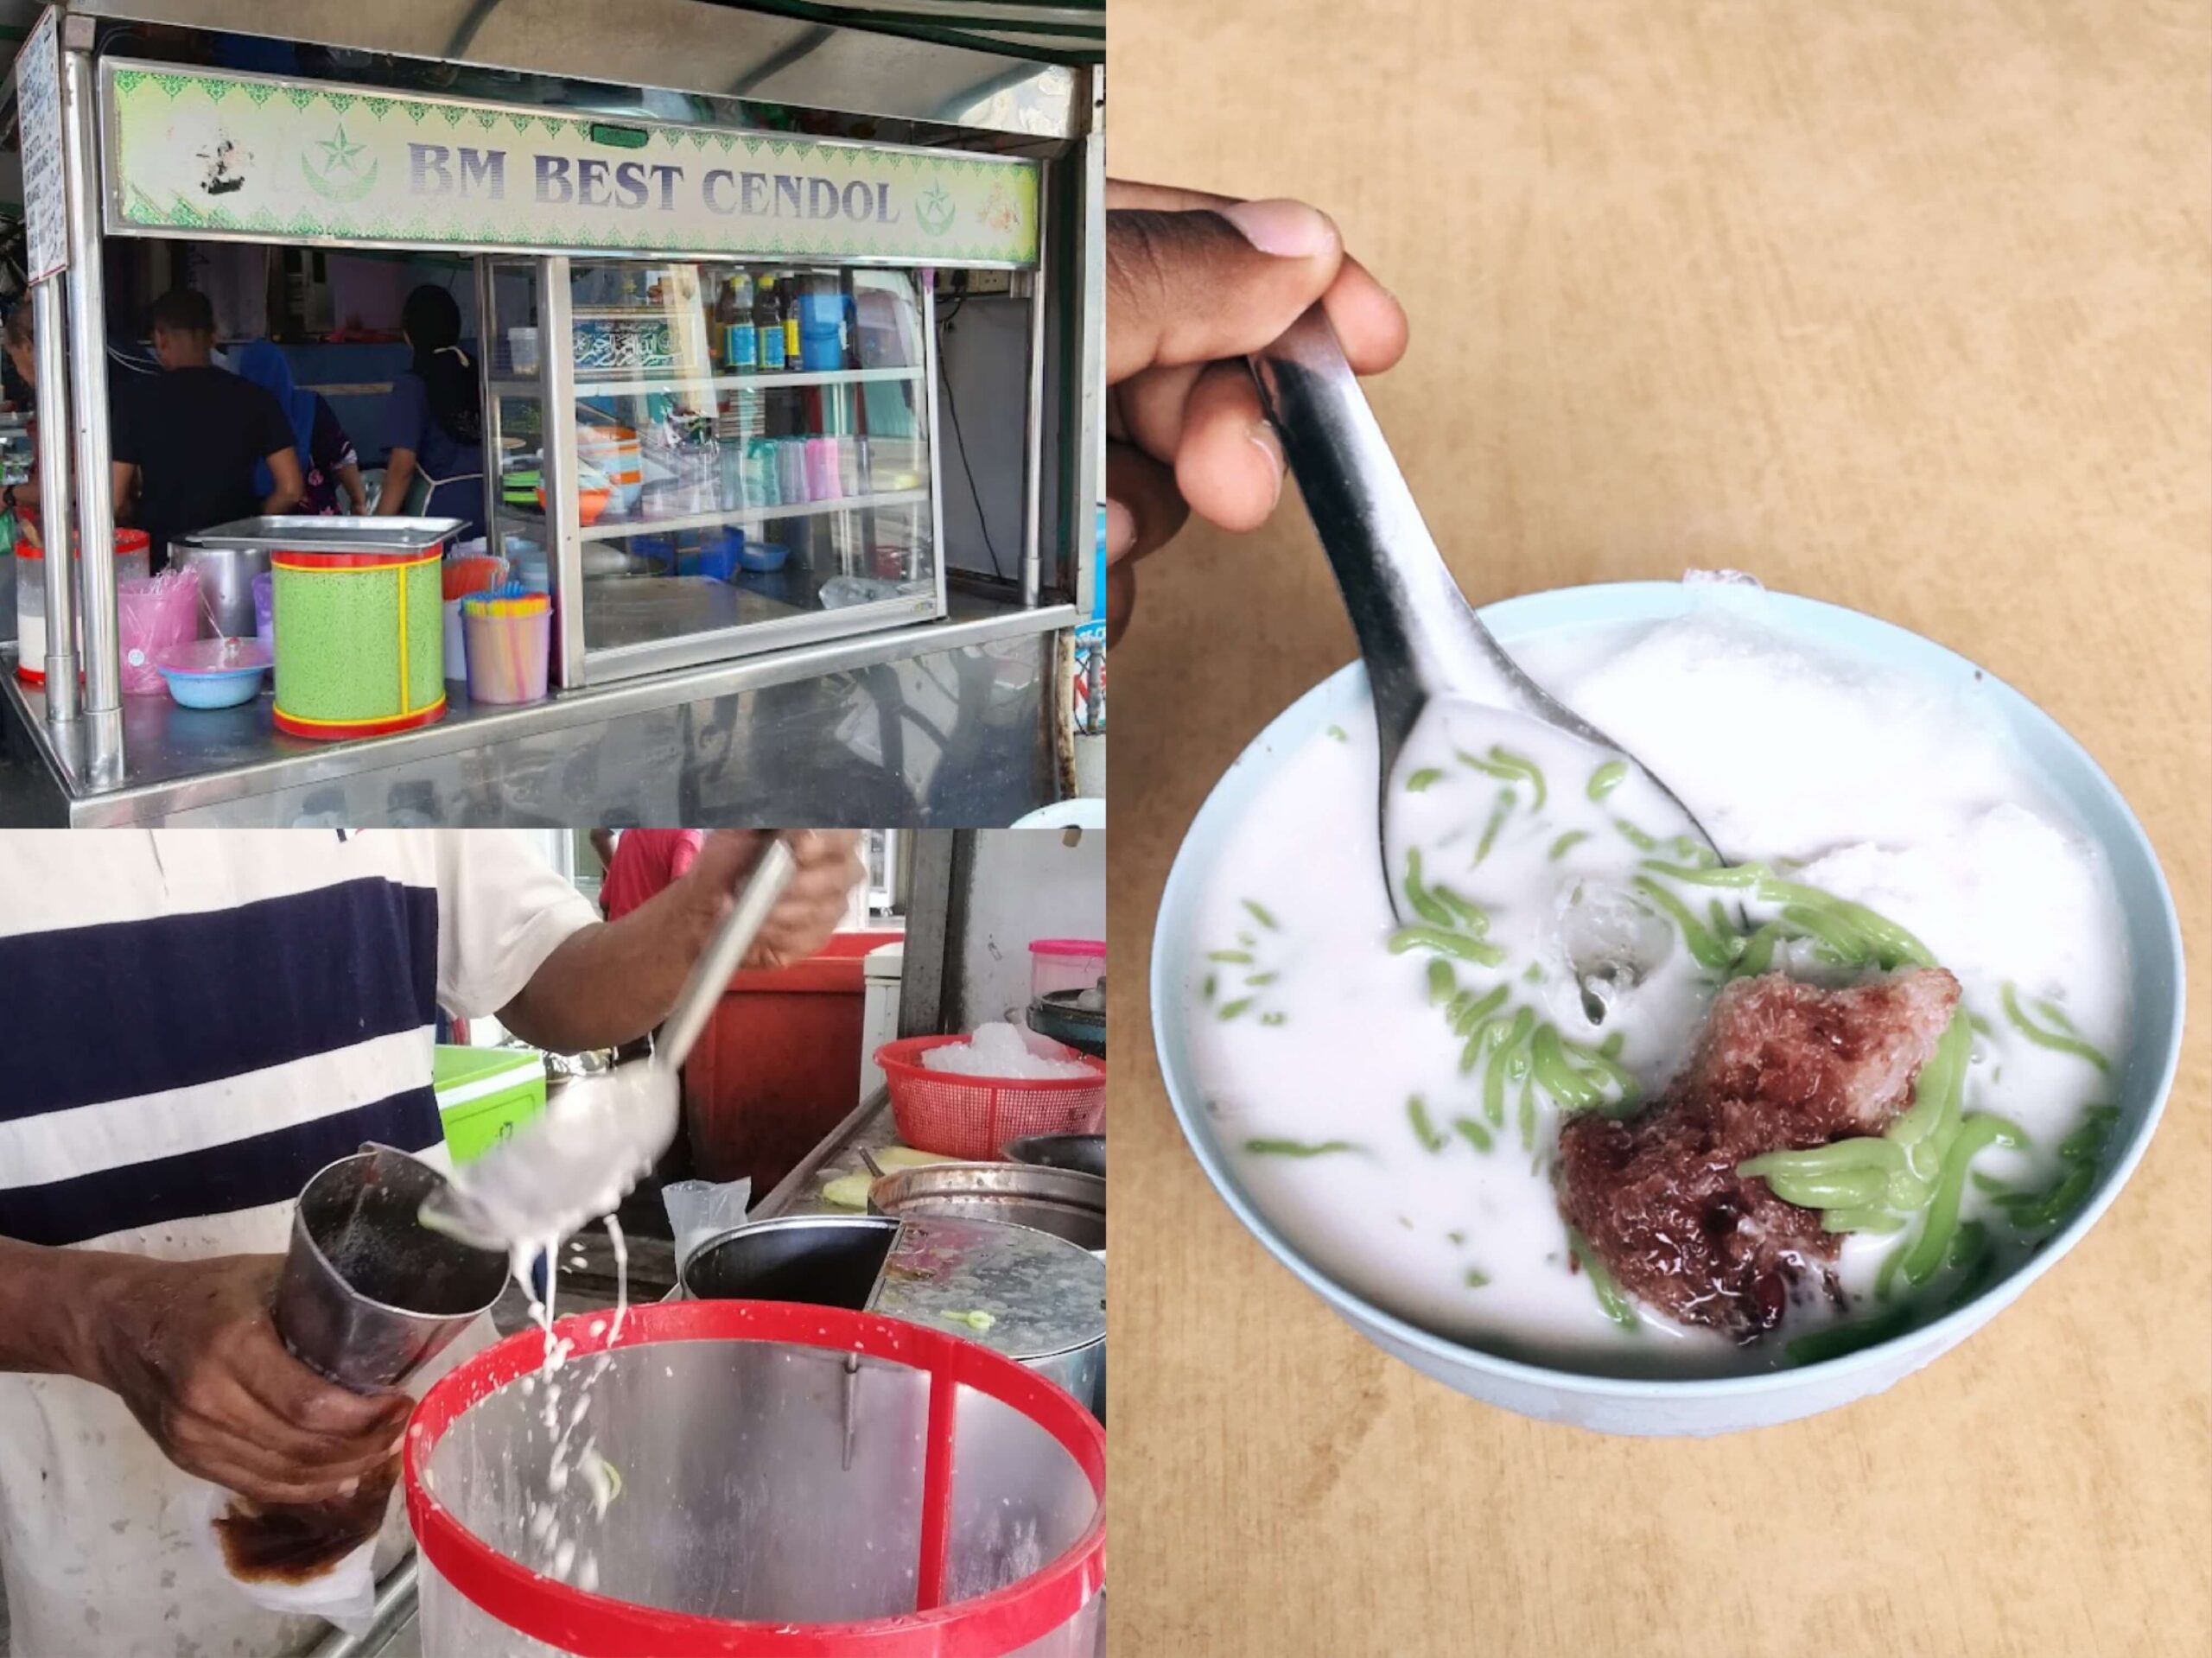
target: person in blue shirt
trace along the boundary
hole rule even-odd
[[[449,291],[426,283],[411,291],[402,310],[402,330],[413,353],[410,370],[396,378],[385,412],[385,435],[390,448],[385,481],[375,511],[378,516],[416,515],[462,519],[461,540],[481,535],[484,497],[481,401],[475,365],[460,346],[460,308]]]
[[[269,340],[255,340],[245,345],[235,358],[235,372],[267,390],[284,410],[294,435],[294,447],[304,470],[304,495],[294,511],[302,515],[327,516],[346,510],[359,516],[364,510],[365,493],[355,448],[325,397],[297,386],[288,362],[280,349]],[[265,495],[272,487],[265,462],[256,474],[256,489]]]

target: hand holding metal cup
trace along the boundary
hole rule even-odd
[[[424,1203],[448,1183],[423,1160],[390,1147],[371,1145],[320,1170],[303,1189],[295,1210],[290,1242],[276,1295],[273,1321],[289,1351],[319,1373],[359,1393],[396,1387],[497,1301],[507,1279],[506,1257],[425,1227],[419,1218]]]

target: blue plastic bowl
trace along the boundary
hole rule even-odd
[[[217,708],[236,706],[250,701],[258,694],[265,670],[256,669],[194,674],[162,670],[173,698],[181,706],[193,708]]]
[[[154,665],[162,674],[173,699],[182,707],[204,709],[233,707],[251,701],[258,694],[273,657],[269,646],[253,639],[215,639],[194,640],[166,648],[156,656]]]
[[[1370,716],[1364,669],[1354,663],[1312,689],[1256,736],[1215,787],[1188,830],[1163,893],[1153,941],[1149,986],[1154,1041],[1166,1089],[1184,1134],[1217,1191],[1273,1255],[1370,1341],[1454,1389],[1531,1417],[1626,1434],[1704,1436],[1793,1420],[1878,1393],[1948,1351],[1998,1314],[2072,1248],[2110,1205],[2143,1156],[2168,1097],[2178,1061],[2184,1002],[2182,938],[2171,893],[2151,842],[2113,784],[2063,727],[2024,696],[1950,650],[1888,622],[1819,600],[1769,592],[1775,623],[1860,662],[1973,693],[2005,724],[2028,769],[2072,811],[2107,861],[2126,930],[2135,1026],[2121,1062],[2115,1147],[2087,1203],[2037,1251],[1965,1305],[1847,1356],[1775,1371],[1721,1377],[1649,1378],[1599,1374],[1528,1362],[1459,1343],[1410,1323],[1336,1282],[1274,1226],[1243,1187],[1206,1109],[1189,1052],[1185,975],[1197,948],[1194,923],[1211,866],[1284,757],[1330,725]],[[1541,592],[1484,607],[1480,615],[1508,649],[1534,638],[1668,619],[1692,608],[1694,594],[1679,583],[1639,582]]]
[[[747,572],[760,574],[772,573],[782,569],[789,558],[789,549],[785,544],[748,540],[737,553],[737,563]]]

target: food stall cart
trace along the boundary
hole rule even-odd
[[[434,721],[366,740],[325,742],[278,730],[270,696],[217,711],[121,692],[114,566],[105,558],[44,559],[50,670],[38,688],[0,672],[0,707],[41,789],[36,816],[59,823],[1008,823],[1077,791],[1077,634],[1097,609],[1103,217],[1100,72],[958,33],[886,34],[684,0],[639,0],[610,31],[603,8],[569,0],[288,8],[278,49],[312,46],[313,75],[238,69],[237,32],[270,25],[232,0],[79,0],[48,10],[17,64],[48,500],[74,473],[78,546],[105,548],[115,534],[103,361],[118,319],[108,289],[116,244],[141,239],[461,259],[482,394],[486,549],[552,599],[548,696],[521,706],[474,702],[455,683]]]

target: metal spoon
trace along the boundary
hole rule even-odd
[[[1663,839],[1686,834],[1709,849],[1713,840],[1675,794],[1634,757],[1550,695],[1513,661],[1467,602],[1446,567],[1321,306],[1315,305],[1249,364],[1350,614],[1367,670],[1381,745],[1377,835],[1387,888],[1402,922],[1414,919],[1394,872],[1404,866],[1393,832],[1393,802],[1405,797],[1394,785],[1402,752],[1426,712],[1442,701],[1481,708],[1506,747],[1514,746],[1513,727],[1538,721],[1589,747],[1592,767],[1618,758],[1650,782],[1675,823],[1647,822],[1645,827]]]
[[[679,1070],[735,972],[797,872],[790,846],[779,839],[770,842],[738,897],[695,963],[647,1061],[569,1083],[540,1115],[456,1172],[423,1207],[423,1224],[485,1248],[500,1249],[563,1234],[614,1205],[672,1141],[679,1119]]]

